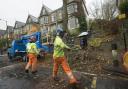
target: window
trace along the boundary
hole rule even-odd
[[[67,8],[68,14],[73,14],[71,13],[77,12],[77,4],[75,3],[70,4]]]
[[[58,19],[61,20],[62,18],[62,11],[60,9],[58,12]]]
[[[16,44],[19,45],[24,45],[22,41],[16,41]]]
[[[51,16],[51,21],[54,22],[56,21],[56,13],[53,13]]]
[[[73,17],[71,18],[69,18],[68,23],[68,28],[71,29],[78,28],[79,27],[78,20],[77,18]]]
[[[77,12],[77,4],[75,2],[73,6],[74,6],[74,11]]]
[[[15,29],[16,33],[17,35],[18,33],[18,29]]]
[[[46,23],[48,23],[48,17],[46,17],[45,20]]]
[[[41,18],[40,21],[41,24],[47,24],[48,22],[48,16],[45,16]]]
[[[74,13],[74,9],[72,5],[69,5],[67,8],[68,14]]]

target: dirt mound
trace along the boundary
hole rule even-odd
[[[89,48],[85,50],[79,50],[76,52],[70,52],[67,56],[69,62],[71,67],[76,70],[79,71],[92,73],[96,73],[97,74],[102,73],[102,66],[104,66],[104,65],[109,63],[110,61],[110,57],[109,57],[101,50],[99,49]]]

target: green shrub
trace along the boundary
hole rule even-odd
[[[88,43],[89,43],[90,46],[95,47],[99,47],[101,45],[102,41],[102,39],[100,38],[93,38],[91,39],[90,39]]]
[[[124,2],[119,5],[119,9],[122,15],[123,14],[127,14],[128,12],[128,2],[126,2],[128,1]]]

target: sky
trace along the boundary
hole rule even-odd
[[[62,0],[0,0],[0,20],[1,18],[0,23],[0,29],[1,29],[5,30],[6,28],[6,24],[5,20],[7,21],[7,25],[14,26],[15,22],[16,21],[20,21],[25,23],[27,19],[28,15],[29,14],[34,15],[32,16],[38,17],[39,15],[43,4],[50,8],[50,9],[54,10],[62,6]],[[87,7],[91,6],[90,5],[94,0],[86,0]]]

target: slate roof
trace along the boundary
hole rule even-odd
[[[14,28],[19,28],[25,25],[25,23],[18,21],[16,21],[15,24]],[[17,27],[16,25],[17,23]]]
[[[33,22],[38,22],[38,18],[31,15],[30,14],[30,18],[31,18]]]
[[[38,18],[34,16],[30,15],[29,14],[26,22],[27,23],[38,23]],[[31,19],[31,21],[28,20]]]

